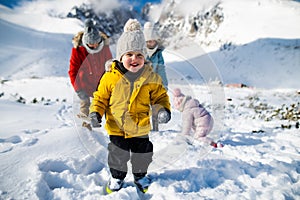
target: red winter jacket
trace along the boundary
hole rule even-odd
[[[92,97],[94,92],[97,88],[99,82],[101,78],[105,71],[105,62],[110,59],[112,59],[112,55],[107,41],[100,52],[92,54],[88,53],[84,46],[80,45],[82,36],[79,32],[73,39],[74,46],[72,50],[70,61],[69,76],[72,84],[76,92],[81,90],[85,91],[88,96]]]

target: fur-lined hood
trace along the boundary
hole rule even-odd
[[[82,36],[83,38],[84,31],[81,31],[77,33],[72,39],[72,43],[74,48],[79,48],[77,47],[82,46]],[[101,32],[99,32],[99,34],[102,38],[104,41],[104,45],[109,45],[109,40],[108,36]]]

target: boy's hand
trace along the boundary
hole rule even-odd
[[[90,115],[92,127],[101,127],[101,122],[102,122],[101,118],[102,118],[100,114],[97,112],[93,112],[91,113],[90,114]]]
[[[169,122],[171,118],[171,114],[169,110],[165,109],[160,109],[157,116],[158,116],[158,123],[165,123]]]

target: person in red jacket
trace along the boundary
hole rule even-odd
[[[80,117],[88,117],[89,111],[90,101],[90,97],[92,97],[94,92],[97,88],[99,82],[101,78],[105,71],[105,61],[112,59],[112,54],[109,47],[109,40],[106,35],[101,32],[95,27],[93,22],[90,18],[85,21],[84,31],[81,31],[74,36],[72,40],[73,46],[71,55],[70,60],[69,75],[72,85],[80,100],[80,113],[77,115]]]

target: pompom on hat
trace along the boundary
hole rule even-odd
[[[146,46],[146,43],[143,32],[142,32],[140,23],[139,23],[137,19],[129,19],[126,23],[124,27],[124,31],[118,40],[117,44],[116,55],[116,59],[120,61],[123,55],[129,52],[140,52],[145,58],[147,54]]]
[[[158,40],[159,38],[157,31],[156,32],[155,28],[151,22],[146,22],[144,25],[144,36],[146,41],[153,40]]]

